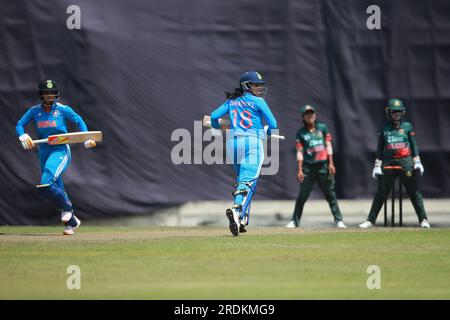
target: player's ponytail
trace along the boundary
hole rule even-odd
[[[224,92],[227,99],[235,99],[243,95],[244,91],[240,88],[236,88],[235,87],[234,92],[227,92],[229,91]]]

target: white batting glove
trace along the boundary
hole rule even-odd
[[[23,149],[29,150],[34,148],[34,144],[31,138],[28,134],[25,133],[19,137],[19,139],[21,142]]]
[[[377,179],[377,177],[383,174],[381,169],[382,161],[376,158],[374,168],[373,167],[372,177],[375,179]]]
[[[96,142],[94,140],[90,139],[88,141],[87,139],[84,143],[84,147],[87,149],[92,148],[96,146]]]
[[[420,157],[416,157],[412,160],[414,160],[414,170],[419,170],[420,172],[421,177],[424,173],[424,168],[421,162]]]

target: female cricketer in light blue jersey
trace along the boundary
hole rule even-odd
[[[233,94],[226,91],[227,101],[211,113],[211,124],[213,128],[220,129],[219,118],[227,114],[230,119],[230,134],[227,143],[227,157],[231,157],[237,177],[236,182],[236,189],[233,193],[234,203],[232,209],[227,209],[226,214],[230,222],[229,226],[232,234],[236,236],[241,232],[246,232],[246,226],[248,222],[251,199],[256,190],[256,185],[264,158],[263,140],[271,134],[271,130],[277,128],[277,122],[264,99],[267,92],[267,86],[261,75],[253,70],[243,74],[240,79],[240,88],[236,88]],[[263,118],[267,124],[265,128],[263,124]]]
[[[56,83],[51,80],[44,80],[39,83],[38,92],[42,102],[39,104],[30,108],[22,117],[18,122],[16,126],[16,132],[24,149],[34,149],[34,144],[30,136],[26,133],[24,128],[28,123],[33,121],[36,125],[39,136],[39,139],[44,139],[51,135],[67,133],[66,119],[77,125],[80,131],[88,131],[87,127],[83,119],[68,106],[58,102],[59,98],[59,89]],[[61,213],[61,220],[65,225],[64,234],[68,235],[72,235],[75,229],[80,225],[80,221],[73,213],[73,208],[70,199],[65,191],[62,179],[62,175],[69,165],[71,158],[70,146],[66,145],[56,145],[40,144],[38,152],[42,174],[41,184],[37,186],[42,195],[54,205]],[[96,146],[96,142],[90,139],[84,142],[85,148],[91,148]]]

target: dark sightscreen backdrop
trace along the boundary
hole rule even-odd
[[[256,199],[295,199],[299,186],[296,180],[295,133],[301,124],[298,108],[307,102],[319,107],[319,120],[326,122],[333,133],[339,198],[372,197],[375,185],[371,173],[376,145],[376,133],[384,120],[384,105],[390,97],[401,97],[406,103],[407,117],[415,126],[425,170],[419,186],[426,197],[449,197],[450,190],[450,0],[397,0],[375,1],[382,9],[382,30],[368,30],[366,9],[374,1],[356,0],[278,0],[212,1],[208,0],[120,1],[76,1],[81,9],[81,30],[68,30],[66,9],[73,1],[16,1],[3,2],[0,12],[0,182],[0,224],[30,224],[57,221],[55,210],[33,189],[41,177],[35,152],[22,150],[14,131],[14,125],[27,108],[37,103],[36,86],[40,79],[55,79],[62,89],[62,100],[82,115],[91,130],[103,130],[105,139],[95,150],[85,150],[80,145],[72,147],[72,162],[63,179],[80,218],[88,218],[150,213],[156,207],[177,204],[192,200],[231,199],[233,172],[229,165],[173,165],[170,156],[175,143],[169,140],[175,128],[186,128],[193,133],[193,120],[199,120],[224,101],[223,91],[234,88],[241,73],[248,70],[260,70],[269,84],[268,102],[287,140],[281,143],[280,170],[276,176],[265,176],[260,179]],[[35,132],[30,125],[27,131],[34,137]],[[314,197],[321,196],[316,189]]]

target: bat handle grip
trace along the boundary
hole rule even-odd
[[[38,140],[33,140],[34,145],[35,144],[39,144],[46,143],[48,142],[48,139],[42,139]]]

